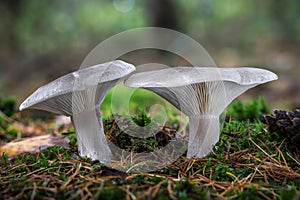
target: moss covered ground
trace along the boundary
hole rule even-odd
[[[299,152],[292,151],[286,141],[276,133],[270,133],[266,125],[261,122],[260,118],[263,112],[269,112],[263,100],[252,100],[246,103],[235,102],[229,107],[222,130],[219,142],[215,146],[213,151],[207,158],[186,158],[184,154],[171,165],[155,171],[144,173],[128,173],[107,167],[100,163],[79,157],[77,146],[76,136],[72,127],[68,128],[59,134],[70,139],[69,148],[57,146],[42,150],[36,153],[23,153],[11,158],[5,152],[0,157],[0,199],[130,199],[300,199],[300,157]],[[2,144],[21,136],[23,131],[15,127],[12,123],[18,121],[19,115],[6,112],[9,116],[2,112],[0,133]],[[148,123],[147,115],[141,114],[132,118],[139,123]],[[105,121],[106,131],[107,136],[112,133],[111,117]],[[172,123],[169,128],[162,133],[169,133],[172,128]],[[140,142],[134,142],[130,145],[138,146]],[[47,128],[49,133],[53,132],[52,128]],[[122,136],[119,142],[122,144]]]

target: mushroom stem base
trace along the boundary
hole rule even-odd
[[[98,160],[103,163],[109,163],[111,160],[112,154],[107,142],[104,132],[102,120],[101,115],[95,111],[85,111],[72,116],[72,121],[74,125],[76,131],[78,147],[80,156],[86,156],[94,160]]]
[[[200,116],[190,116],[189,119],[189,138],[187,156],[188,158],[192,157],[196,157],[201,158],[207,156],[212,150],[213,146],[217,143],[219,139],[220,129],[219,117],[214,115],[202,115]]]

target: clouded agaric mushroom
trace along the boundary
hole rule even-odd
[[[189,117],[189,137],[187,157],[204,157],[210,153],[214,144],[219,140],[220,129],[219,118],[220,115],[232,100],[247,90],[260,84],[275,80],[278,78],[276,74],[266,70],[255,68],[230,68],[176,67],[159,70],[143,72],[134,74],[125,81],[125,85],[131,87],[138,87],[150,90],[156,93],[167,100]]]
[[[86,156],[94,160],[98,160],[104,162],[109,162],[111,157],[111,152],[108,146],[104,133],[100,110],[100,105],[109,90],[117,83],[119,79],[127,75],[136,69],[134,66],[125,62],[116,60],[116,61],[109,62],[78,70],[59,78],[39,88],[20,105],[20,110],[29,109],[39,109],[70,116],[76,130],[78,146],[81,156]]]

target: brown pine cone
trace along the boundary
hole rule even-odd
[[[274,114],[270,115],[266,115],[262,117],[262,122],[268,125],[268,128],[271,133],[275,132],[279,134],[283,138],[284,138],[288,141],[291,146],[292,150],[300,151],[300,109],[293,109],[292,111],[278,110],[274,110]]]

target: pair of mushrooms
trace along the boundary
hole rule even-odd
[[[76,131],[79,151],[81,156],[86,156],[94,160],[98,160],[104,163],[109,163],[112,157],[112,153],[108,145],[104,132],[100,109],[100,105],[108,92],[117,82],[129,76],[125,81],[125,85],[130,87],[147,89],[156,93],[171,103],[189,117],[189,136],[187,157],[204,157],[210,153],[214,145],[219,139],[220,130],[219,117],[224,110],[232,100],[247,90],[260,84],[278,79],[277,75],[269,71],[257,68],[223,68],[201,67],[175,67],[158,70],[137,73],[130,75],[135,69],[133,65],[119,60],[109,62],[82,69],[59,78],[39,88],[20,105],[20,110],[32,108],[39,109],[70,116]]]

